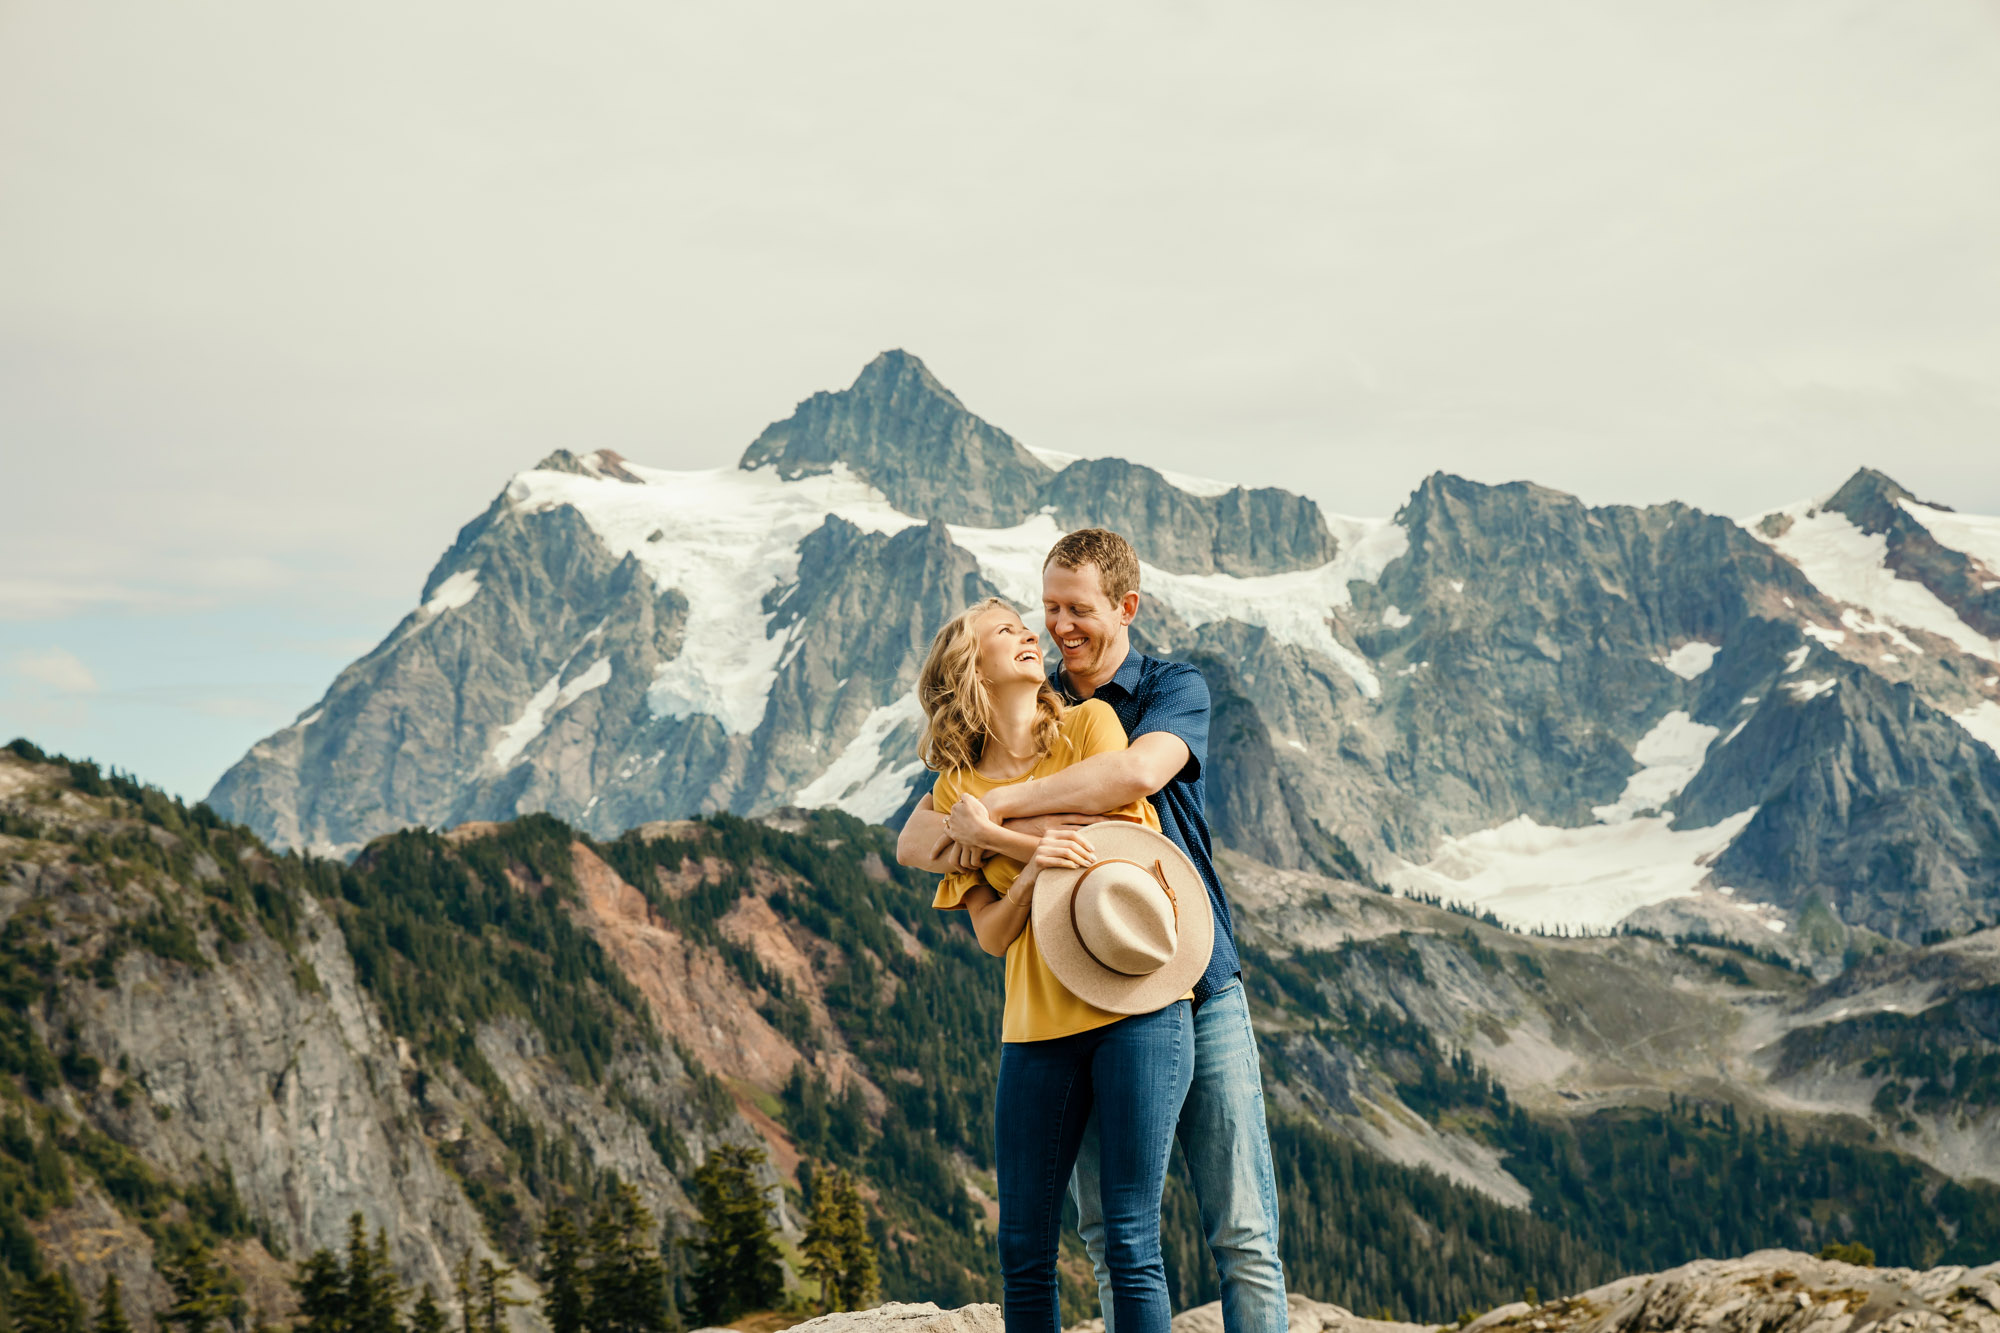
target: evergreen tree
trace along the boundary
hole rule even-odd
[[[880,1290],[874,1245],[868,1229],[866,1212],[855,1178],[844,1169],[837,1173],[834,1194],[840,1257],[839,1293],[845,1309],[864,1309],[874,1304]]]
[[[371,1245],[363,1215],[357,1210],[349,1219],[346,1268],[344,1277],[345,1329],[350,1333],[403,1333],[398,1308],[401,1296],[400,1285],[390,1264],[385,1233],[378,1229],[375,1240]]]
[[[475,1290],[473,1276],[473,1261],[470,1251],[462,1256],[453,1273],[454,1289],[459,1305],[461,1317],[461,1333],[474,1333],[475,1307]]]
[[[746,1311],[771,1307],[782,1293],[782,1270],[768,1215],[764,1190],[755,1183],[754,1170],[766,1160],[763,1150],[724,1144],[713,1150],[694,1177],[694,1194],[705,1234],[685,1242],[696,1254],[696,1263],[689,1280],[698,1316],[709,1325],[723,1325]]]
[[[542,1237],[544,1261],[542,1277],[544,1289],[542,1304],[552,1333],[582,1333],[588,1295],[582,1259],[582,1238],[572,1217],[562,1208],[553,1208],[550,1212]]]
[[[177,1326],[179,1333],[212,1333],[228,1312],[231,1296],[207,1246],[198,1240],[168,1262],[162,1271],[175,1299],[158,1317],[159,1324]]]
[[[409,1333],[445,1333],[448,1326],[447,1316],[437,1302],[432,1287],[426,1282],[417,1298],[409,1322]]]
[[[92,1333],[131,1333],[131,1325],[123,1307],[121,1283],[114,1273],[108,1274],[100,1294],[97,1312],[92,1325]]]
[[[47,1268],[38,1276],[22,1284],[14,1290],[12,1315],[15,1333],[83,1333],[83,1307],[65,1272]]]
[[[497,1264],[483,1257],[478,1263],[475,1296],[477,1306],[476,1333],[501,1333],[507,1307],[529,1304],[527,1300],[513,1296],[510,1289],[511,1281],[518,1271],[511,1265]]]
[[[298,1333],[346,1333],[346,1276],[338,1259],[328,1249],[322,1248],[312,1253],[301,1265],[291,1284],[299,1297],[298,1314],[302,1322]]]
[[[633,1184],[620,1181],[593,1219],[589,1234],[590,1261],[585,1326],[589,1333],[664,1333],[668,1325],[666,1302],[667,1273],[654,1240],[655,1221]]]
[[[822,1315],[833,1311],[840,1281],[842,1255],[839,1241],[840,1209],[832,1188],[833,1181],[830,1173],[818,1172],[808,1176],[807,1181],[811,1194],[810,1216],[801,1247],[805,1271],[819,1283]]]

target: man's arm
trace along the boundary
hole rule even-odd
[[[939,855],[940,844],[948,843],[944,826],[944,816],[935,809],[931,795],[927,793],[910,814],[898,838],[897,861],[904,867],[939,874],[949,873],[959,868],[956,857]]]
[[[1097,754],[1045,778],[994,789],[984,800],[989,812],[997,821],[1071,811],[1105,812],[1153,795],[1179,774],[1192,756],[1187,743],[1171,732],[1158,731],[1139,736],[1127,749]]]

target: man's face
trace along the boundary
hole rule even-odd
[[[1043,573],[1043,607],[1047,630],[1061,655],[1065,669],[1072,678],[1093,677],[1111,655],[1123,647],[1123,632],[1137,611],[1138,593],[1130,593],[1117,604],[1106,595],[1097,567],[1087,564],[1072,570],[1049,563]]]

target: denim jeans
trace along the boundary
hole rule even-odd
[[[1201,1005],[1194,1018],[1196,1062],[1194,1076],[1178,1122],[1178,1137],[1190,1171],[1204,1231],[1219,1272],[1225,1333],[1284,1333],[1288,1326],[1286,1294],[1280,1258],[1278,1210],[1257,1050],[1243,987],[1238,981],[1212,995]],[[1072,1181],[1083,1239],[1095,1265],[1108,1333],[1131,1333],[1110,1297],[1113,1289],[1106,1265],[1106,1222],[1100,1206],[1102,1126],[1095,1122],[1086,1127]]]
[[[999,1241],[1006,1333],[1060,1333],[1062,1326],[1056,1277],[1065,1184],[1069,1181],[1086,1123],[1094,1119],[1103,1129],[1097,1169],[1104,1193],[1099,1218],[1099,1269],[1107,1303],[1128,1333],[1168,1333],[1171,1318],[1159,1234],[1162,1192],[1174,1131],[1195,1062],[1190,1002],[1182,999],[1155,1013],[1126,1018],[1103,1028],[1045,1041],[1003,1043],[996,1103],[996,1154],[999,1201]]]

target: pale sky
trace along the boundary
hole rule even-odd
[[[433,560],[513,473],[560,445],[676,468],[730,463],[761,427],[893,345],[918,353],[970,407],[1032,445],[1295,489],[1342,513],[1390,513],[1427,472],[1541,481],[1599,503],[1680,500],[1739,515],[1828,490],[1869,462],[1936,502],[2000,513],[2000,0],[1699,0],[931,5],[402,2],[0,0],[0,727],[197,796],[254,740],[289,721],[410,607]]]

